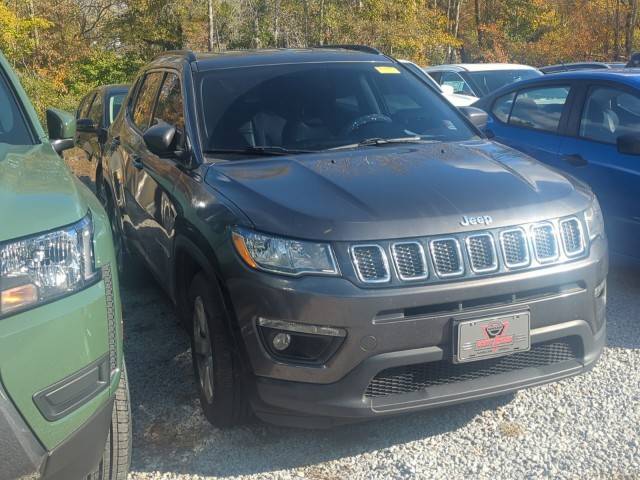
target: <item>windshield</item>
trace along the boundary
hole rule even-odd
[[[33,145],[33,140],[28,127],[16,100],[16,99],[0,69],[0,143],[4,143],[14,145]]]
[[[204,72],[198,80],[198,89],[201,105],[201,123],[205,133],[204,150],[211,152],[235,150],[257,151],[256,146],[307,152],[355,145],[373,139],[394,141],[373,143],[379,145],[403,141],[462,141],[477,137],[455,109],[412,74],[392,64],[342,62],[338,63],[308,63],[228,69]]]
[[[480,90],[481,96],[486,95],[502,87],[518,81],[537,77],[543,74],[537,70],[523,69],[516,69],[514,70],[507,70],[485,71],[469,72],[468,74],[471,78],[475,86]]]

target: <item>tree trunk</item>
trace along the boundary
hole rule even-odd
[[[625,47],[627,60],[633,53],[633,45],[635,29],[637,21],[638,11],[638,0],[631,0],[630,10],[627,17],[626,28]]]
[[[214,39],[214,30],[213,7],[213,0],[208,0],[208,51],[211,52],[213,51]]]
[[[274,28],[273,32],[275,47],[278,48],[279,46],[279,22],[280,4],[280,0],[274,0]]]
[[[478,46],[481,50],[484,47],[483,36],[481,21],[480,6],[480,0],[474,0],[474,11],[475,23],[477,34]]]
[[[29,13],[30,19],[32,22],[35,18],[35,9],[33,0],[29,0],[28,3]],[[36,50],[39,46],[39,33],[37,27],[33,26],[33,33],[34,43]]]
[[[614,19],[614,60],[620,60],[620,0],[616,0],[616,5]]]

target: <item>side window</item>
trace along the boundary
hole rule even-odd
[[[438,71],[429,71],[428,74],[436,83],[441,84],[441,82],[442,72]]]
[[[557,132],[562,114],[570,91],[570,87],[558,86],[526,90],[519,92],[517,96],[510,116],[509,123],[513,125],[531,128],[551,132]]]
[[[96,95],[92,92],[85,96],[82,100],[78,108],[76,116],[77,119],[83,118],[87,118],[87,115],[92,101],[95,96]]]
[[[606,143],[615,144],[619,136],[630,134],[637,134],[640,130],[640,98],[633,94],[613,88],[605,87],[596,87],[589,92],[582,115],[580,127],[580,136],[588,139]]]
[[[109,105],[108,109],[109,115],[109,125],[113,122],[117,116],[121,108],[125,98],[127,94],[123,93],[113,94],[109,99]]]
[[[98,93],[95,97],[87,115],[87,117],[94,121],[96,125],[100,125],[102,118],[102,94]]]
[[[137,126],[139,130],[143,132],[149,127],[153,108],[157,92],[163,77],[163,72],[154,72],[146,75],[138,91],[137,97],[133,106],[132,113],[133,123]]]
[[[168,73],[166,76],[159,93],[157,105],[152,124],[156,124],[160,121],[173,125],[181,136],[184,132],[184,124],[183,101],[179,77],[173,73]]]
[[[453,72],[444,72],[440,80],[440,85],[449,85],[454,89],[454,93],[457,94],[474,95],[473,91],[466,81],[457,73]]]
[[[495,101],[493,105],[492,112],[496,118],[500,121],[504,123],[508,122],[516,92],[513,92],[506,95],[500,97]]]

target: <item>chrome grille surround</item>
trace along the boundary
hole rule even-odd
[[[583,258],[589,254],[590,246],[584,213],[505,227],[482,228],[447,235],[419,237],[405,239],[372,241],[361,244],[346,244],[344,252],[351,260],[353,281],[373,287],[396,287],[409,284],[432,284],[490,275],[502,275],[520,271],[537,269],[552,265],[556,265]]]
[[[457,238],[453,237],[443,237],[434,239],[430,241],[430,248],[432,259],[436,273],[441,278],[448,278],[460,276],[464,274],[465,270],[460,244]]]
[[[518,227],[506,230],[500,232],[500,243],[503,254],[503,259],[506,266],[510,269],[523,268],[529,266],[531,262],[528,245],[527,234],[523,228]]]
[[[559,257],[559,246],[557,234],[555,226],[549,222],[542,222],[531,226],[531,239],[536,260],[540,263],[547,263],[556,261]]]
[[[481,233],[467,236],[465,241],[471,269],[476,273],[489,273],[498,270],[498,262],[495,245],[493,237],[490,233]]]
[[[567,257],[572,258],[581,255],[585,250],[585,238],[582,223],[575,217],[573,217],[564,219],[559,222],[564,252]]]
[[[426,258],[423,245],[416,241],[409,242],[400,242],[392,244],[391,249],[393,254],[394,264],[399,278],[403,281],[408,281],[423,280],[428,278],[428,270]]]
[[[390,281],[390,271],[387,256],[383,248],[376,244],[362,244],[353,246],[350,249],[351,257],[359,280],[364,283],[385,283]]]

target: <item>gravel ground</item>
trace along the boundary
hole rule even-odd
[[[224,431],[211,427],[200,413],[193,382],[188,337],[176,324],[174,311],[149,275],[144,273],[134,287],[124,288],[125,345],[130,378],[134,426],[134,451],[131,479],[152,479],[256,478],[330,480],[336,479],[455,478],[593,478],[640,479],[640,270],[617,268],[610,276],[608,345],[599,364],[588,374],[549,385],[522,391],[514,395],[369,423],[323,431],[298,430],[275,427],[260,423]]]

